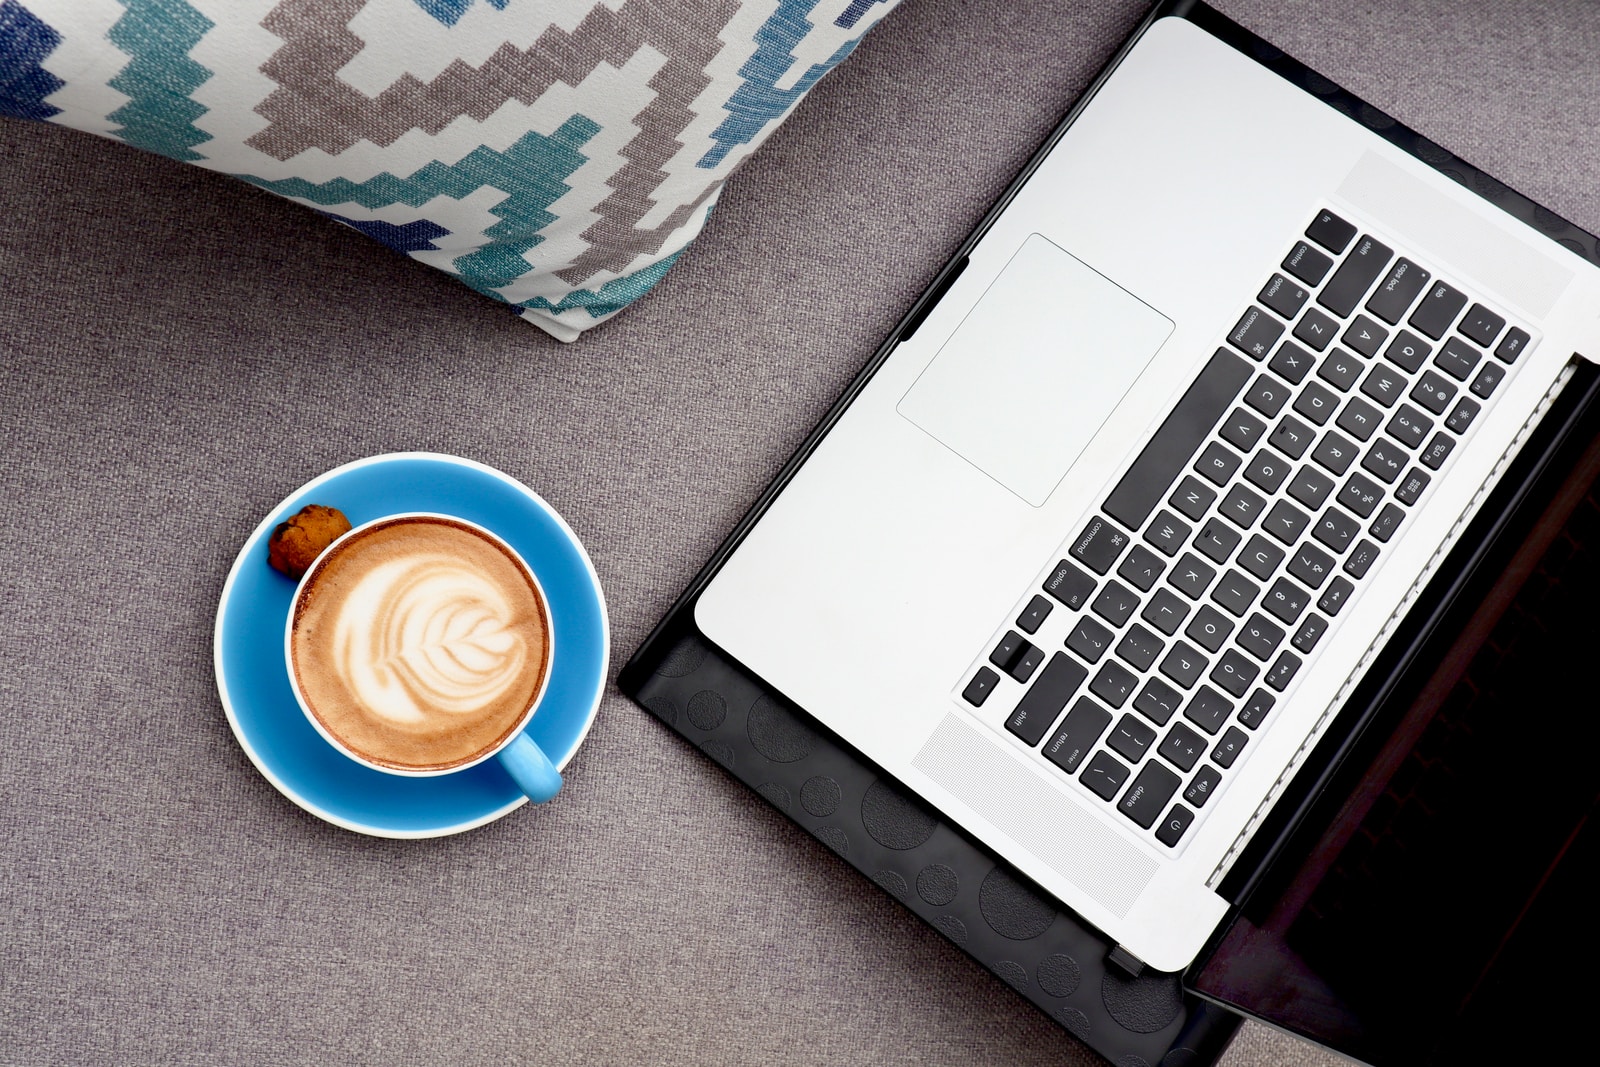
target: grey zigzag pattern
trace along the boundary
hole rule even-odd
[[[738,0],[630,0],[616,11],[596,5],[571,33],[551,26],[526,51],[505,43],[479,68],[456,60],[429,83],[406,74],[376,97],[366,97],[336,75],[365,45],[348,27],[366,0],[282,0],[261,24],[285,43],[260,69],[279,85],[255,110],[270,122],[246,143],[284,161],[311,147],[336,155],[363,140],[385,147],[413,128],[436,134],[461,114],[482,121],[511,98],[529,105],[556,83],[578,84],[602,63],[619,67],[648,44],[668,59],[649,83],[657,98],[634,118],[640,131],[621,151],[627,163],[606,182],[614,190],[597,207],[599,217],[582,234],[591,247],[557,275],[566,283],[579,286],[600,271],[624,272],[639,254],[653,254],[721,187],[721,178],[711,181],[692,203],[678,207],[658,226],[640,230],[638,223],[654,204],[649,195],[668,177],[662,168],[683,145],[675,139],[694,117],[690,105],[711,81],[704,71],[723,45],[718,35],[738,9]]]

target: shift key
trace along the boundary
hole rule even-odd
[[[1006,728],[1031,746],[1038,744],[1067,703],[1088,676],[1088,670],[1064,653],[1057,652],[1023,697],[1006,723]]]

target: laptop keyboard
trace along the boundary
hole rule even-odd
[[[1181,843],[1368,575],[1406,527],[1407,518],[1531,342],[1530,333],[1329,210],[1318,214],[1094,515],[966,683],[962,696],[972,706],[1005,710],[1004,726],[1056,769],[1171,849]],[[1067,636],[1055,650],[1034,643],[1057,611],[1069,613],[1046,631]]]

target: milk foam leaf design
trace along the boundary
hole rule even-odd
[[[345,664],[351,692],[375,714],[400,727],[426,728],[444,718],[483,711],[516,684],[532,651],[518,630],[515,608],[491,581],[454,559],[441,555],[401,560],[378,566],[364,576],[347,598],[339,617],[338,658]]]

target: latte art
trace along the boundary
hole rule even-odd
[[[370,762],[400,770],[441,770],[468,763],[496,747],[520,727],[543,682],[549,659],[548,623],[538,587],[505,549],[467,525],[435,517],[408,517],[363,528],[335,546],[308,577],[300,596],[290,636],[291,664],[304,700],[318,722],[345,747]]]

